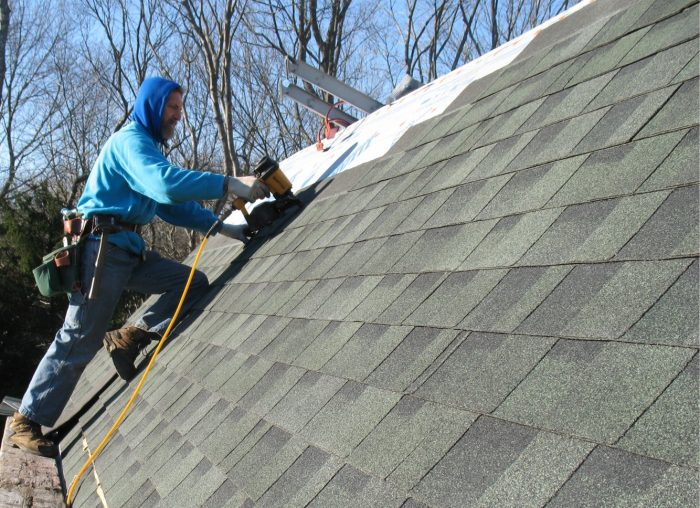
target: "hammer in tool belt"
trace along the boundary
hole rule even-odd
[[[98,253],[95,263],[93,276],[90,289],[88,296],[88,300],[93,300],[98,297],[105,257],[108,246],[108,239],[110,234],[120,231],[121,229],[115,217],[107,215],[95,215],[93,218],[93,233],[101,235]]]

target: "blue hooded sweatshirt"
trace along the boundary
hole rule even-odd
[[[97,214],[115,215],[123,223],[148,224],[156,215],[169,223],[206,232],[216,220],[215,214],[197,204],[197,200],[217,199],[223,196],[225,176],[221,175],[179,168],[168,161],[161,151],[164,141],[160,133],[160,126],[164,108],[172,91],[181,87],[172,81],[157,77],[144,80],[137,95],[130,123],[111,136],[102,149],[92,169],[77,207],[85,219]],[[135,254],[140,254],[144,248],[144,241],[138,234],[126,231],[110,235],[109,242]]]

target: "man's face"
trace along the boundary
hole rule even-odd
[[[181,118],[183,106],[183,97],[181,92],[176,90],[171,93],[165,106],[161,121],[160,130],[163,140],[169,140],[174,136],[176,127]]]

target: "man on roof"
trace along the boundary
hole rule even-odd
[[[130,122],[110,137],[102,149],[88,179],[77,208],[89,229],[104,218],[116,225],[116,231],[108,236],[109,247],[105,255],[97,297],[88,299],[87,291],[92,282],[100,241],[100,231],[96,229],[84,240],[81,256],[81,289],[71,292],[64,322],[34,373],[11,427],[10,444],[33,454],[55,457],[58,447],[41,433],[41,426],[53,427],[63,410],[85,367],[104,343],[120,377],[129,381],[135,374],[134,362],[139,351],[165,331],[188,277],[190,268],[180,263],[162,258],[156,251],[147,251],[138,230],[157,216],[171,224],[207,232],[217,220],[213,213],[199,205],[198,200],[216,199],[231,194],[251,202],[269,196],[268,188],[253,177],[234,178],[212,173],[182,169],[170,163],[163,154],[163,148],[173,136],[183,110],[183,90],[176,82],[154,76],[145,80],[139,89]],[[132,325],[106,333],[109,321],[124,289],[162,296]],[[183,311],[207,291],[209,282],[204,274],[196,271]],[[246,242],[243,226],[222,224],[217,233]]]

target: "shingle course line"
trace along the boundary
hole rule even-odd
[[[692,129],[694,126],[686,126],[679,128],[666,131],[660,133],[656,133],[648,137],[635,139],[632,141],[627,141],[607,146],[582,154],[572,154],[568,156],[549,161],[539,162],[536,164],[516,170],[502,173],[493,177],[483,178],[471,181],[468,183],[476,182],[511,174],[517,173],[554,162],[570,159],[584,155],[590,155],[600,151],[640,141],[644,139],[648,139],[669,133],[674,132]],[[637,194],[642,194],[650,192],[650,191],[639,193],[635,192],[624,194],[618,194],[612,197],[612,198],[629,196]],[[309,252],[317,249],[317,247],[311,246],[304,249],[292,252],[298,253],[301,252]],[[612,199],[609,197],[599,198],[587,201],[582,201],[581,203],[593,202],[608,199]],[[678,186],[670,187],[668,188],[680,188],[697,184],[695,183],[683,184]],[[421,196],[427,196],[444,191],[446,189],[441,189]],[[426,229],[419,228],[414,230],[406,230],[405,233],[416,231],[425,231]],[[555,208],[546,206],[549,202],[536,210]],[[275,254],[268,256],[263,256],[255,259],[263,259],[277,255]],[[486,220],[485,218],[472,221],[464,222],[464,224],[473,222],[477,222],[481,220]],[[339,244],[338,245],[344,245],[357,243],[355,241]],[[513,215],[521,215],[523,212],[502,216],[507,217]],[[457,188],[465,183],[460,183],[450,188]],[[667,158],[672,154],[676,147],[673,148],[666,157]],[[328,219],[321,222],[327,222],[338,218],[333,219]],[[285,279],[276,279],[279,281],[288,281]],[[412,197],[402,201],[407,201],[414,198]],[[674,146],[678,146],[682,139]],[[369,208],[363,211],[371,210],[374,208]],[[419,171],[424,168],[413,170],[415,171]],[[333,245],[328,247],[336,247],[337,245]],[[638,189],[642,186],[644,182],[637,188]],[[302,279],[305,280],[316,280],[314,279]],[[236,283],[232,281],[228,284]],[[430,229],[438,229],[436,228],[427,228]],[[387,237],[393,235],[386,235]],[[660,88],[666,88],[665,86]],[[343,217],[349,217],[349,215]],[[382,238],[381,236],[376,238]],[[651,119],[653,119],[652,115]]]

